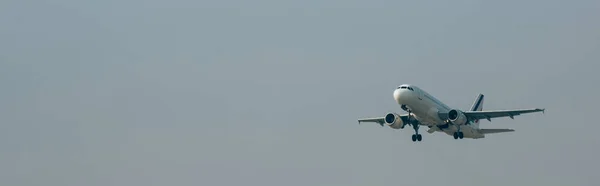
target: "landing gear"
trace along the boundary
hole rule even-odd
[[[455,140],[456,139],[460,139],[458,138],[463,139],[464,137],[464,136],[463,132],[454,132],[453,136]]]
[[[460,139],[458,138],[463,139],[464,137],[464,136],[463,132],[460,131],[460,127],[458,125],[458,129],[456,133],[455,131],[453,135],[454,139]]]
[[[413,120],[411,118],[411,113],[409,109],[408,116],[408,123],[412,125],[414,130],[415,130],[415,134],[412,135],[412,141],[414,142],[418,141],[422,141],[422,135],[418,133],[419,128],[419,124],[417,122],[413,122]]]
[[[405,111],[410,112],[410,111],[406,105],[401,105],[401,108]]]
[[[422,141],[422,135],[420,134],[413,134],[412,136],[412,140],[413,142],[418,141]]]

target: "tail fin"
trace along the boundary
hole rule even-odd
[[[473,104],[471,108],[470,107],[470,111],[482,111],[483,108],[484,96],[483,94],[479,94]],[[475,125],[479,126],[479,120],[474,120],[476,121],[473,121]]]
[[[484,96],[483,94],[479,94],[476,99],[471,108],[470,111],[482,111],[483,106]]]

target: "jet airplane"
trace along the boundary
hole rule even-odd
[[[407,114],[388,113],[383,117],[368,118],[358,119],[359,124],[363,122],[375,122],[382,126],[386,125],[394,129],[402,129],[407,125],[411,126],[416,131],[412,136],[413,142],[422,140],[422,135],[418,133],[420,126],[428,126],[427,133],[442,132],[451,135],[455,139],[471,138],[474,139],[484,138],[486,134],[509,132],[513,132],[513,129],[483,129],[479,128],[479,120],[484,119],[491,121],[491,118],[508,117],[514,119],[514,116],[529,113],[540,112],[544,112],[545,109],[536,108],[528,109],[502,110],[495,110],[483,111],[484,94],[479,94],[469,110],[465,111],[448,106],[418,87],[410,84],[404,84],[397,87],[393,94],[394,99]]]

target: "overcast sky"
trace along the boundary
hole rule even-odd
[[[600,50],[600,0],[561,1],[557,0],[459,1],[309,0],[200,1],[190,0],[104,0],[100,1],[56,0],[49,1],[2,0],[0,6],[0,183],[13,186],[43,186],[256,185],[324,186],[401,185],[545,185],[598,185],[600,132],[598,121]],[[402,112],[391,96],[395,87],[404,83],[415,84],[454,108],[468,109],[479,92],[486,95],[484,109],[547,108],[546,112],[481,122],[481,128],[513,128],[517,132],[489,135],[482,139],[455,140],[444,133],[424,134],[420,144],[411,142],[412,130],[396,130],[374,124],[357,124],[357,118],[382,116],[389,112]]]

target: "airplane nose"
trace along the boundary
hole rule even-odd
[[[400,99],[402,92],[402,90],[400,89],[396,89],[393,94],[394,100],[399,104],[401,104],[400,100],[402,99]]]
[[[397,103],[402,105],[403,104],[407,104],[406,102],[410,99],[412,92],[406,89],[396,89],[393,94],[394,99]]]

